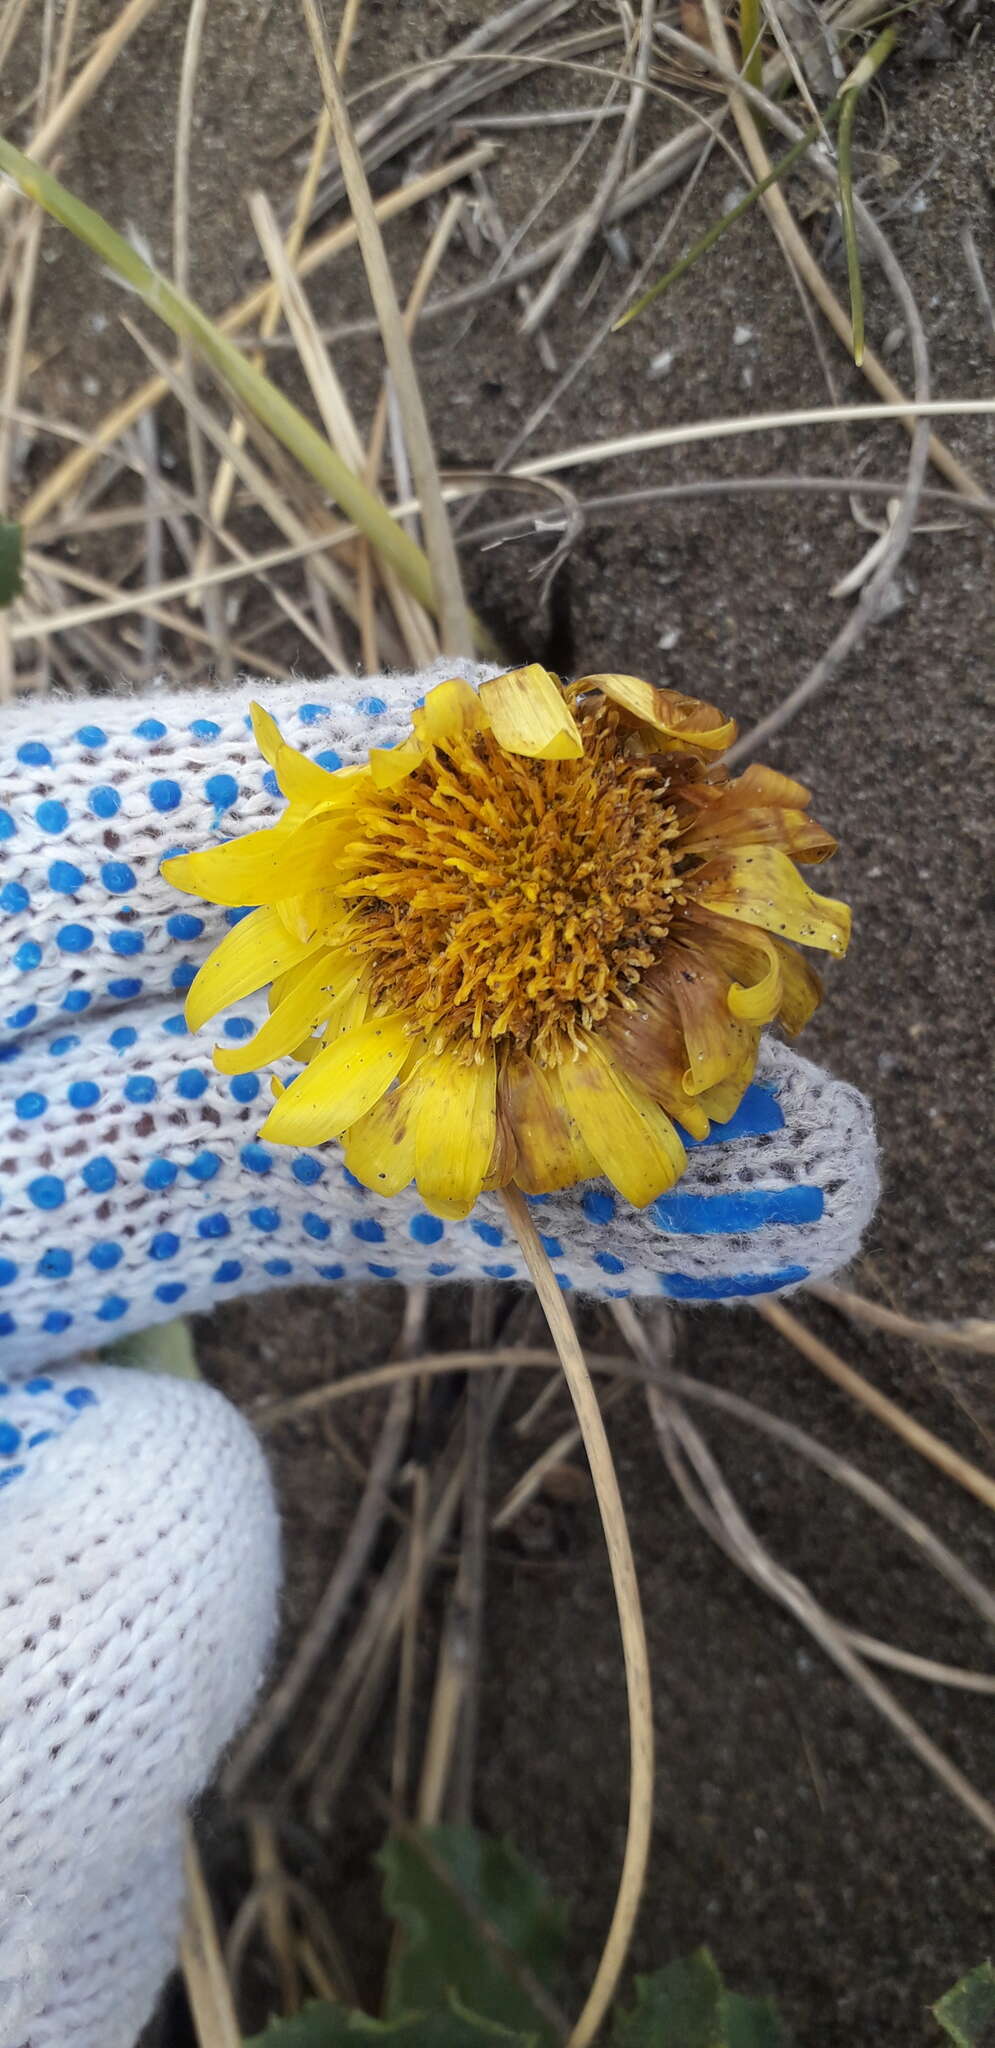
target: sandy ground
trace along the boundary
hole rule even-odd
[[[645,1597],[657,1691],[659,1773],[655,1854],[633,1958],[642,1970],[705,1939],[739,1987],[773,1989],[805,2048],[903,2048],[935,2038],[927,2004],[992,1946],[984,1839],[795,1628],[714,1552],[672,1492],[635,1397],[611,1425]],[[843,840],[833,887],[856,904],[856,941],[804,1048],[873,1095],[883,1148],[885,1195],[867,1245],[866,1285],[914,1313],[979,1314],[992,1306],[991,1042],[993,557],[990,531],[977,521],[915,539],[901,573],[897,609],[767,755],[814,786],[817,813]],[[777,703],[828,642],[843,613],[828,591],[869,545],[844,499],[793,496],[682,502],[587,526],[547,605],[537,597],[535,540],[467,557],[472,594],[509,649],[571,670],[626,667],[718,700],[747,724]],[[536,1536],[497,1545],[489,1570],[478,1806],[482,1826],[512,1835],[571,1903],[571,1963],[590,1970],[607,1920],[622,1840],[627,1765],[621,1663],[596,1511],[590,1501],[543,1508]],[[995,34],[983,7],[971,47],[951,11],[888,68],[885,98],[865,110],[863,173],[919,299],[938,395],[989,395],[995,356],[960,247],[967,221],[993,277]],[[535,451],[694,418],[826,402],[826,385],[803,309],[764,224],[751,218],[659,308],[607,345],[535,437]],[[210,9],[194,158],[194,288],[219,309],[257,272],[242,194],[256,182],[284,201],[317,100],[303,30],[291,0]],[[940,1659],[979,1661],[973,1628],[946,1593],[852,1500],[745,1435],[715,1426],[713,1442],[757,1529],[842,1618]],[[681,1319],[682,1362],[799,1420],[892,1486],[984,1572],[992,1560],[983,1514],[831,1390],[751,1314],[737,1309]],[[172,113],[185,10],[160,6],[73,135],[61,168],[68,183],[168,259]],[[493,460],[551,380],[499,295],[477,312],[426,327],[418,358],[442,461],[458,465]],[[197,1330],[204,1369],[238,1401],[385,1355],[399,1306],[386,1287],[360,1310],[300,1296],[228,1310]],[[54,231],[46,234],[32,404],[93,419],[138,373],[111,287]],[[866,453],[871,474],[900,478],[906,446],[901,428],[836,427],[636,457],[571,476],[578,492],[733,473],[844,471]],[[983,1460],[994,1421],[987,1366],[855,1334],[813,1303],[810,1319],[914,1415]],[[285,1650],[311,1610],[355,1501],[354,1481],[317,1433],[299,1430],[275,1447],[289,1542]],[[374,1746],[315,1864],[364,1991],[372,1993],[383,1945],[374,1919],[376,1822],[365,1782],[384,1761]],[[510,228],[576,143],[578,130],[543,128],[542,111],[600,97],[597,82],[544,71],[494,104],[537,113],[536,127],[504,137],[490,187]],[[445,47],[490,12],[483,0],[366,0],[352,61],[355,85]],[[899,1680],[894,1688],[965,1770],[990,1785],[991,1705],[983,1699]],[[547,327],[562,366],[621,285],[615,260],[583,312],[600,254],[589,256]],[[368,313],[358,267],[345,261],[314,282],[320,318],[347,326]],[[205,1815],[205,1851],[224,1898],[237,1896],[239,1839],[223,1813]],[[720,159],[691,200],[676,246],[709,223],[740,176]],[[355,336],[335,356],[362,420],[376,391],[373,351]],[[976,419],[949,422],[948,441],[992,481],[991,425]],[[883,279],[867,269],[868,332],[881,339],[898,323]],[[426,229],[393,229],[388,243],[402,284],[415,270]],[[432,1317],[446,1341],[466,1328],[466,1304],[440,1290]],[[826,347],[840,398],[864,399],[861,380],[831,340]],[[637,258],[663,223],[661,200],[626,225]],[[482,274],[472,251],[454,245],[442,281],[451,289]],[[348,1416],[349,1441],[361,1452],[377,1427],[376,1404]],[[809,228],[818,251],[831,227],[813,183]],[[677,117],[652,107],[639,146],[649,148]],[[174,2009],[161,2027],[160,2048],[183,2048],[183,2020]],[[494,1486],[514,1474],[514,1445],[501,1439]],[[898,336],[889,367],[908,378],[908,344]],[[280,655],[309,668],[307,649],[287,642]],[[87,24],[102,25],[112,8],[89,5]]]

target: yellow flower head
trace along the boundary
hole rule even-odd
[[[836,842],[807,816],[808,790],[760,765],[731,780],[720,760],[736,729],[711,706],[629,676],[596,674],[567,687],[535,665],[472,688],[459,679],[439,683],[413,715],[411,735],[393,750],[373,749],[366,767],[326,771],[286,745],[269,714],[254,707],[254,733],[289,803],[276,826],[163,864],[176,887],[225,905],[256,904],[202,966],[186,998],[191,1029],[266,984],[271,1014],[248,1046],[216,1048],[217,1068],[232,1074],[293,1053],[304,1069],[277,1097],[260,1135],[295,1147],[342,1139],[349,1170],[370,1189],[392,1195],[414,1180],[427,1207],[448,1218],[466,1216],[482,1189],[511,1183],[538,1194],[605,1173],[632,1204],[645,1205],[673,1185],[687,1162],[678,1126],[698,1139],[733,1114],[753,1074],[761,1026],[777,1018],[795,1033],[820,1001],[820,980],[788,940],[843,954],[850,936],[848,907],[809,890],[794,863],[824,861]]]

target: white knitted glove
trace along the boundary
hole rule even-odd
[[[222,1077],[182,1022],[182,992],[236,913],[183,900],[158,875],[163,856],[274,821],[283,806],[251,736],[248,700],[259,695],[295,741],[329,767],[401,738],[417,699],[448,669],[422,676],[14,706],[0,725],[0,1585],[0,2048],[129,2048],[175,1948],[180,1892],[179,1817],[252,1698],[270,1633],[278,1572],[275,1520],[261,1457],[244,1423],[210,1390],[107,1368],[43,1369],[136,1328],[275,1285],[369,1278],[523,1278],[498,1197],[483,1196],[468,1221],[444,1224],[425,1212],[415,1190],[385,1201],[352,1181],[335,1146],[300,1153],[258,1143],[267,1076]],[[603,1182],[534,1200],[534,1214],[562,1285],[594,1293],[726,1300],[795,1286],[852,1258],[877,1196],[876,1151],[869,1108],[860,1096],[769,1039],[737,1117],[695,1146],[680,1186],[644,1212],[631,1211]],[[239,1006],[221,1028],[235,1041],[252,1033],[260,999]]]

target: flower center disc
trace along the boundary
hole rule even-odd
[[[350,850],[351,877],[343,892],[357,911],[351,941],[369,960],[373,1002],[403,1013],[439,1049],[446,1045],[468,1057],[505,1038],[545,1065],[557,1065],[580,1031],[597,1025],[612,1003],[627,1006],[642,975],[660,958],[679,891],[671,846],[678,828],[664,765],[626,752],[613,707],[600,704],[577,713],[585,751],[578,760],[534,761],[507,753],[486,733],[463,736],[433,750],[403,782],[363,805],[360,837]]]

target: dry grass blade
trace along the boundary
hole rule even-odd
[[[112,22],[67,91],[31,136],[24,152],[38,162],[44,161],[93,95],[133,35],[158,4],[158,0],[128,0],[126,4]],[[0,220],[4,217],[14,196],[12,188],[0,186]]]
[[[475,638],[463,594],[458,558],[442,495],[430,429],[373,202],[332,53],[320,0],[302,0],[323,92],[330,118],[370,289],[382,333],[385,352],[403,414],[405,435],[421,506],[435,602],[444,652],[456,655],[473,655]]]
[[[491,1370],[503,1366],[528,1367],[532,1366],[551,1367],[557,1365],[557,1353],[547,1346],[541,1347],[509,1345],[485,1351],[464,1349],[421,1355],[415,1362],[391,1362],[355,1373],[279,1401],[268,1402],[253,1413],[253,1423],[256,1428],[266,1431],[289,1419],[320,1410],[329,1404],[412,1377]],[[609,1355],[587,1354],[589,1370],[617,1374],[625,1362]]]
[[[652,1820],[653,1786],[653,1716],[647,1644],[629,1533],[608,1440],[587,1363],[523,1196],[512,1186],[503,1191],[504,1206],[550,1328],[577,1413],[600,1510],[616,1598],[625,1662],[630,1738],[630,1798],[625,1853],[612,1922],[595,1977],[583,2009],[571,2033],[569,2048],[586,2048],[601,2026],[616,1990],[630,1942],[646,1873]]]
[[[833,1282],[809,1282],[804,1292],[815,1295],[855,1322],[868,1324],[927,1347],[938,1347],[995,1357],[995,1319],[969,1319],[956,1323],[914,1318],[872,1301]]]
[[[995,1480],[906,1413],[900,1406],[869,1383],[777,1300],[756,1304],[756,1312],[821,1371],[928,1461],[995,1513]]]
[[[717,1543],[750,1578],[795,1616],[849,1680],[857,1687],[925,1765],[993,1840],[995,1836],[995,1808],[934,1742],[875,1674],[868,1671],[844,1632],[821,1607],[806,1585],[777,1563],[756,1536],[734,1498],[705,1440],[677,1402],[665,1395],[659,1387],[649,1386],[645,1392],[650,1414],[666,1464],[687,1505]]]
[[[200,2048],[242,2048],[242,2037],[229,1985],[210,1900],[192,1828],[187,1821],[185,1832],[184,1859],[187,1889],[186,1911],[180,1949],[181,1968]]]

